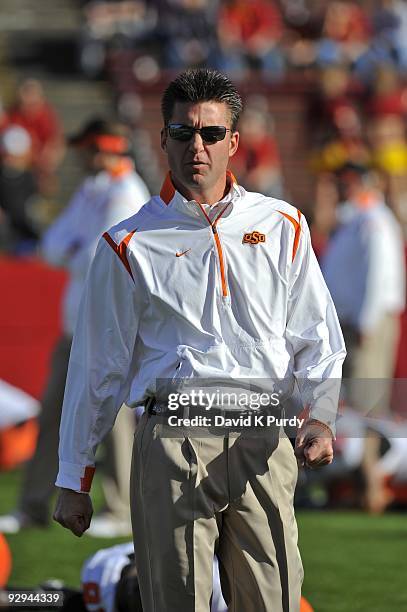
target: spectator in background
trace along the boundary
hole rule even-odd
[[[81,156],[82,163],[89,175],[75,193],[65,210],[43,237],[42,250],[45,259],[53,265],[60,265],[69,269],[70,277],[63,302],[63,333],[55,348],[52,359],[50,375],[42,401],[42,408],[39,421],[39,435],[35,454],[27,465],[23,477],[18,510],[13,514],[0,517],[0,532],[14,533],[28,526],[46,526],[49,522],[49,506],[53,492],[58,463],[58,436],[66,376],[72,338],[85,279],[101,234],[115,223],[135,213],[149,197],[149,193],[140,177],[135,173],[133,164],[128,155],[129,143],[126,129],[123,125],[96,119],[87,123],[78,134],[69,139],[69,143],[76,148]],[[130,533],[127,516],[116,514],[93,519],[94,535],[122,535]],[[124,478],[126,493],[128,488],[129,467],[118,474],[115,489],[112,483],[115,474],[106,482],[105,493],[110,492],[111,508],[119,513],[119,507],[124,506],[128,515],[128,500],[118,499],[123,490],[120,486]],[[126,446],[126,438],[132,443],[132,433],[125,415],[123,436],[115,446],[116,455]],[[124,448],[125,454],[129,456],[129,448]],[[109,459],[114,463],[114,458],[110,454]]]
[[[36,174],[40,191],[45,194],[53,193],[56,188],[56,182],[55,173],[62,159],[64,152],[62,130],[59,118],[51,105],[47,100],[41,83],[35,79],[26,79],[20,85],[17,90],[16,102],[8,111],[8,122],[22,126],[29,134],[32,140],[33,168]]]
[[[322,31],[326,5],[326,0],[281,0],[280,3],[287,29],[284,41],[289,63],[292,68],[300,69],[304,75],[304,70],[311,68],[315,65],[317,54],[317,47]]]
[[[310,167],[316,174],[316,182],[313,214],[312,235],[313,245],[319,260],[322,255],[331,234],[337,223],[336,211],[338,202],[337,190],[334,172],[348,162],[364,165],[370,162],[370,152],[364,135],[362,115],[359,111],[358,99],[351,86],[349,69],[344,65],[330,65],[319,71],[319,87],[309,104],[307,121],[312,152],[310,159]]]
[[[156,33],[161,44],[162,56],[162,64],[171,69],[178,69],[199,66],[212,63],[217,53],[216,34],[219,0],[154,0],[154,4],[157,10],[157,29]]]
[[[318,51],[318,60],[319,64],[340,63],[351,65],[366,51],[369,45],[371,37],[371,25],[368,16],[358,2],[337,0],[327,3],[322,35]]]
[[[384,63],[377,66],[373,74],[373,79],[368,106],[368,114],[373,117],[378,117],[390,115],[395,115],[403,118],[407,117],[407,88],[403,83],[395,67],[388,63]]]
[[[263,78],[267,81],[279,81],[285,74],[285,62],[282,50],[279,45],[283,34],[283,22],[278,4],[273,0],[227,0],[221,4],[217,28],[220,50],[215,62],[217,68],[232,75],[235,80],[243,80],[248,68],[253,68],[261,72]]]
[[[279,198],[283,197],[283,186],[280,159],[277,143],[273,131],[273,119],[268,110],[267,101],[259,95],[248,100],[239,124],[242,139],[238,149],[231,162],[231,169],[239,178],[239,182],[248,190]]]
[[[400,329],[400,316],[405,306],[405,272],[403,238],[399,225],[390,209],[386,206],[377,176],[364,167],[346,163],[338,173],[342,203],[340,207],[340,223],[327,248],[321,263],[321,267],[340,319],[348,353],[344,366],[344,376],[350,378],[347,398],[350,406],[365,416],[387,416],[390,406],[390,400]],[[376,478],[375,466],[379,459],[380,437],[372,434],[364,439],[363,466],[366,485],[365,504],[368,511],[377,512],[382,508],[383,493],[380,480]]]
[[[81,34],[79,60],[81,69],[87,77],[94,78],[103,73],[105,66],[107,51],[111,48],[132,48],[149,43],[156,20],[156,13],[152,2],[147,2],[143,0],[123,0],[115,1],[93,0],[87,3],[83,9],[84,23]]]
[[[405,74],[407,71],[407,5],[405,0],[383,0],[386,6],[388,6],[390,11],[394,14],[398,21],[398,26],[395,35],[394,45],[397,55],[397,63],[401,71]]]
[[[322,271],[333,298],[342,325],[348,352],[344,375],[356,379],[383,378],[389,383],[394,371],[397,344],[399,335],[399,316],[405,306],[405,278],[403,241],[399,224],[390,209],[386,206],[376,175],[363,166],[347,163],[338,172],[341,200],[339,208],[339,225],[328,246],[322,261]],[[363,401],[368,399],[354,398],[362,406],[354,406],[364,410]]]
[[[332,172],[324,171],[326,172],[319,172],[316,180],[314,204],[311,230],[311,237],[312,245],[318,261],[320,261],[326,249],[332,234],[337,225],[337,217],[338,193],[334,176]]]
[[[35,221],[35,206],[38,199],[38,192],[36,179],[32,171],[32,142],[29,133],[22,127],[15,125],[9,125],[0,135],[0,233],[1,249],[16,255],[30,254],[34,251],[39,237]]]
[[[131,130],[131,139],[132,155],[135,161],[136,167],[142,169],[142,177],[145,181],[150,191],[159,191],[162,179],[161,170],[159,166],[158,156],[154,148],[150,132],[145,125],[145,110],[141,96],[134,92],[126,92],[121,94],[117,102],[117,110],[120,118]]]
[[[384,0],[380,0],[377,8],[372,17],[373,37],[368,49],[359,57],[355,65],[355,73],[357,77],[369,85],[373,77],[378,66],[386,64],[401,72],[406,72],[407,68],[407,7],[405,1]]]
[[[335,125],[335,118],[342,108],[354,107],[355,99],[354,93],[351,88],[350,73],[348,67],[342,64],[328,66],[321,69],[317,74],[317,87],[315,92],[310,98],[307,115],[307,124],[311,146],[319,148],[338,134]]]
[[[370,161],[370,152],[368,147],[363,129],[362,118],[354,104],[345,104],[339,105],[334,109],[330,134],[320,149],[316,151],[311,160],[311,165],[315,171],[335,171],[349,161],[358,165],[364,165]]]
[[[384,174],[386,178],[386,190],[389,203],[402,225],[405,237],[407,238],[407,148],[405,123],[407,112],[407,88],[401,84],[399,76],[394,67],[387,65],[379,67],[376,73],[372,93],[367,107],[369,124],[367,132],[371,147],[374,163]]]

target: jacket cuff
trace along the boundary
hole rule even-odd
[[[95,466],[82,466],[61,461],[59,465],[59,470],[56,482],[56,486],[66,488],[78,492],[89,493],[95,471]]]
[[[316,418],[311,414],[309,419],[304,423],[304,426],[310,423],[316,423],[323,427],[331,436],[333,440],[336,440],[336,431],[335,424],[330,424],[330,422]]]

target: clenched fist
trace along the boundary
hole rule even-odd
[[[93,511],[92,501],[89,494],[79,493],[69,489],[61,488],[58,497],[54,514],[53,519],[64,527],[71,530],[74,535],[81,537],[85,531],[89,528]]]
[[[298,462],[302,467],[317,468],[331,463],[333,459],[333,448],[332,444],[333,436],[328,426],[316,420],[310,420],[304,424],[298,433],[295,445],[295,453]]]

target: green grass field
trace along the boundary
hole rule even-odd
[[[301,512],[297,514],[300,536],[300,547],[305,570],[304,594],[317,612],[402,612],[407,610],[407,515],[394,513],[379,517],[372,517],[362,513],[346,512]],[[72,586],[78,586],[80,568],[84,560],[96,550],[124,540],[96,539],[84,536],[79,540],[55,524],[49,530],[31,529],[17,535],[7,537],[13,556],[13,571],[9,582],[14,586],[33,586],[49,578],[59,578]],[[0,513],[5,513],[14,507],[20,479],[20,472],[0,473]],[[96,508],[100,500],[100,494],[96,486]]]

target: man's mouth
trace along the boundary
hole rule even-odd
[[[202,161],[198,160],[193,160],[189,162],[187,162],[187,165],[195,166],[199,166],[206,165],[206,163]]]

